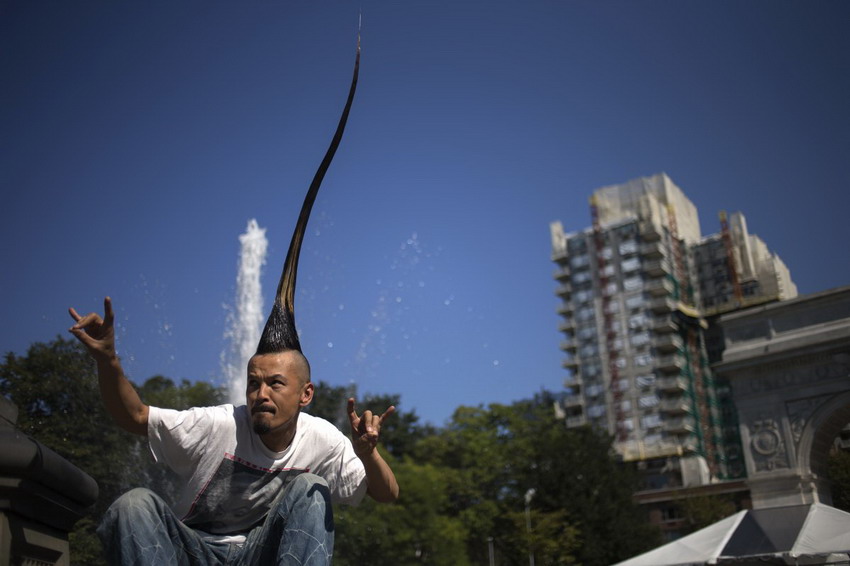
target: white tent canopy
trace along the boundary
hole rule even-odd
[[[802,505],[741,511],[701,530],[651,551],[622,562],[615,566],[696,566],[720,564],[850,564],[850,514],[823,504]]]

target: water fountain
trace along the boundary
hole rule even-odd
[[[222,370],[228,391],[229,401],[237,405],[245,402],[245,374],[248,361],[256,349],[265,317],[260,277],[265,262],[268,243],[264,228],[260,228],[256,220],[251,218],[248,222],[245,232],[238,237],[241,245],[238,268],[235,305],[228,315],[227,328],[225,335],[228,345],[222,356]]]

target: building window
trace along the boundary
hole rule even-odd
[[[587,413],[588,417],[593,418],[597,418],[602,417],[605,413],[605,405],[592,405],[587,408]]]
[[[573,295],[575,303],[582,303],[586,302],[592,298],[592,291],[588,290],[584,290],[582,291],[578,291]]]
[[[650,333],[645,331],[632,335],[631,340],[632,345],[636,347],[642,346],[648,344],[650,340]]]
[[[574,268],[578,268],[583,267],[589,265],[589,256],[585,254],[573,256],[570,259],[570,265]]]
[[[594,318],[594,312],[593,308],[587,307],[578,310],[576,314],[576,319],[581,321],[590,320]]]
[[[648,321],[647,317],[644,314],[640,313],[635,315],[630,316],[628,324],[630,329],[640,329],[645,328]]]
[[[638,257],[633,257],[623,261],[621,264],[621,270],[625,273],[629,273],[634,271],[640,268],[640,261]]]
[[[582,358],[590,357],[595,356],[598,352],[598,347],[594,344],[588,344],[579,349],[579,353]]]
[[[619,247],[619,252],[621,256],[638,253],[638,246],[636,240],[627,240],[629,241],[622,242]]]
[[[585,390],[586,396],[591,398],[598,397],[602,393],[603,389],[601,384],[595,383],[597,384],[592,384],[587,386]]]
[[[643,280],[639,277],[630,277],[623,280],[623,287],[626,292],[637,291],[643,289]]]

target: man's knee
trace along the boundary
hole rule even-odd
[[[285,519],[293,513],[300,514],[308,512],[312,515],[318,513],[317,517],[319,517],[328,524],[332,524],[332,508],[331,497],[328,483],[320,476],[308,473],[302,473],[290,480],[275,505],[277,513]]]
[[[318,496],[324,497],[327,493],[329,498],[329,488],[327,482],[320,476],[309,473],[303,473],[295,477],[290,483],[287,490],[292,493],[301,496],[313,497]]]
[[[114,512],[121,513],[145,511],[156,508],[160,506],[159,498],[155,493],[148,489],[144,488],[134,488],[117,498],[110,506],[108,512]]]

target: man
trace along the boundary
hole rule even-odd
[[[380,416],[368,410],[358,417],[353,399],[348,400],[351,442],[328,422],[300,411],[311,402],[314,393],[309,364],[299,348],[255,354],[248,364],[245,407],[232,405],[176,411],[145,406],[126,377],[116,353],[111,299],[104,299],[104,317],[94,312],[81,317],[72,307],[69,311],[75,322],[69,331],[83,344],[96,361],[102,398],[109,413],[118,425],[132,433],[147,436],[155,459],[166,463],[186,482],[180,500],[170,508],[155,494],[145,489],[133,489],[111,505],[98,531],[110,564],[330,564],[333,546],[332,502],[357,504],[366,493],[381,503],[397,500],[399,490],[394,474],[376,448],[382,423],[395,411],[393,406]]]

